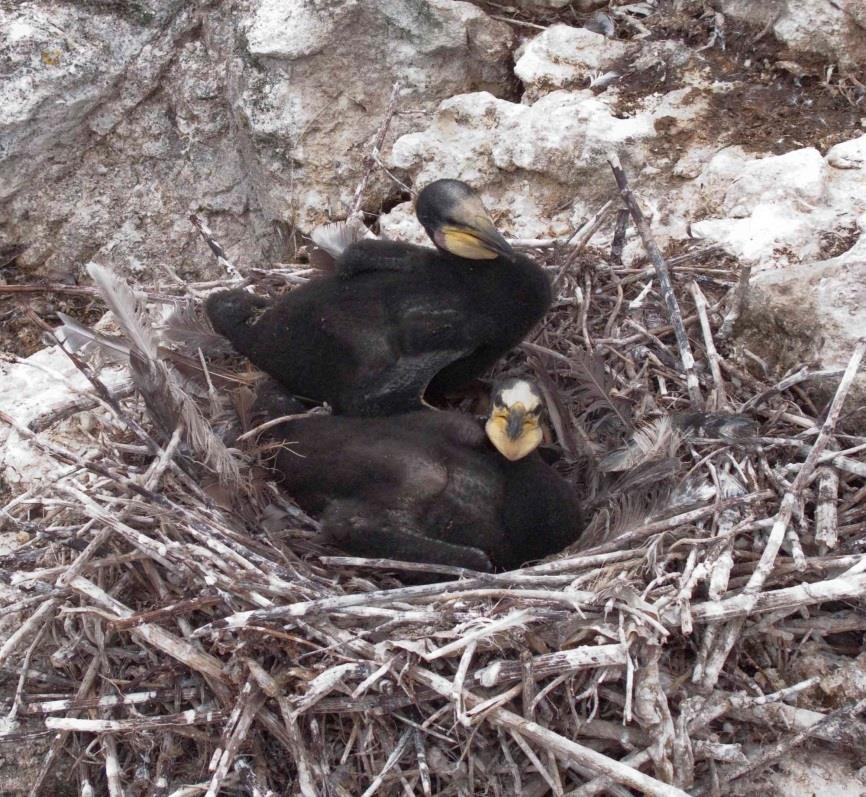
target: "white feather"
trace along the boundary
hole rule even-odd
[[[350,245],[366,238],[375,239],[377,238],[364,224],[353,217],[346,221],[333,222],[320,225],[311,231],[310,236],[314,243],[330,255],[336,258]]]
[[[117,323],[130,340],[131,346],[150,359],[156,359],[158,348],[157,343],[149,325],[145,320],[137,298],[125,281],[107,269],[92,262],[87,265],[88,272],[96,284],[114,316]]]
[[[54,329],[55,336],[71,351],[75,353],[81,351],[85,353],[95,345],[104,353],[109,355],[111,359],[120,362],[125,362],[129,354],[129,347],[119,340],[96,332],[81,324],[70,316],[58,311],[57,316],[63,322],[61,326]]]
[[[680,435],[673,430],[670,417],[663,416],[643,425],[635,430],[625,447],[611,452],[600,461],[599,470],[603,472],[622,471],[634,468],[642,463],[674,456],[680,442]]]
[[[510,407],[520,402],[529,411],[536,409],[541,403],[541,399],[537,392],[530,383],[524,380],[518,380],[511,386],[500,393],[499,397],[504,405]]]

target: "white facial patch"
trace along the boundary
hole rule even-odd
[[[541,398],[530,383],[524,380],[518,380],[511,386],[500,392],[499,398],[506,407],[511,407],[520,402],[530,412],[538,408],[541,404]]]

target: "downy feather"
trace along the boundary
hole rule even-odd
[[[62,322],[61,326],[54,329],[54,334],[71,352],[89,356],[97,350],[101,352],[105,358],[117,363],[127,363],[129,354],[129,346],[125,344],[121,338],[101,334],[81,324],[70,316],[58,311],[57,315]]]
[[[353,217],[345,221],[331,222],[320,225],[312,230],[310,237],[315,245],[326,252],[335,259],[350,245],[366,238],[377,238],[361,221]]]
[[[161,339],[176,344],[185,354],[196,355],[199,349],[206,354],[228,354],[233,352],[231,345],[225,337],[215,332],[206,317],[197,313],[196,304],[191,300],[182,300],[177,302],[165,319],[159,333]]]
[[[89,264],[88,270],[117,321],[129,340],[129,364],[136,386],[143,398],[151,417],[165,437],[169,437],[180,422],[183,427],[185,441],[202,460],[217,473],[221,481],[235,484],[239,482],[238,465],[223,443],[213,432],[196,405],[177,383],[169,367],[159,358],[156,338],[148,319],[129,286],[123,280],[100,266]]]
[[[599,464],[599,470],[606,472],[630,470],[644,463],[675,456],[681,438],[673,428],[669,417],[663,416],[640,426],[635,430],[625,446],[606,455]]]

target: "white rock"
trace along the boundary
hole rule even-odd
[[[543,97],[531,106],[509,102],[485,93],[459,95],[441,103],[427,131],[402,136],[392,147],[391,166],[409,171],[418,187],[440,177],[461,178],[480,189],[489,209],[499,214],[499,225],[511,237],[534,238],[555,236],[567,232],[577,218],[595,210],[612,191],[605,157],[611,150],[618,150],[623,161],[633,168],[642,168],[645,153],[639,142],[656,136],[652,117],[647,113],[624,119],[614,116],[605,101],[588,91],[573,92],[557,91]],[[563,203],[576,200],[573,211],[560,209]]]
[[[853,225],[858,217],[866,211],[866,183],[863,172],[866,167],[866,136],[835,146],[824,159],[814,148],[805,148],[781,155],[756,158],[737,147],[725,149],[712,158],[696,181],[700,193],[699,212],[705,217],[691,225],[693,235],[724,245],[732,254],[761,268],[771,268],[790,263],[807,262],[819,257],[824,238],[829,234]]]
[[[45,417],[83,395],[92,395],[92,387],[65,354],[56,346],[39,351],[20,363],[0,362],[0,409],[24,426],[41,417]],[[69,470],[69,466],[42,452],[20,437],[17,431],[0,423],[0,477],[7,485],[25,489],[43,481],[56,479],[59,474]],[[82,430],[82,414],[60,421],[41,434],[48,440],[75,452],[76,456],[84,456],[93,442]],[[110,389],[130,380],[125,368],[104,368],[99,377]],[[103,411],[88,409],[87,413]]]
[[[526,91],[526,99],[534,99],[552,90],[566,88],[587,88],[592,76],[612,70],[629,54],[635,51],[636,45],[614,39],[609,39],[599,33],[555,23],[525,45],[515,65],[515,74],[524,84]]]
[[[780,155],[758,159],[746,158],[740,148],[721,153],[710,161],[704,173],[707,187],[706,199],[716,202],[719,210],[726,215],[738,218],[747,217],[757,206],[765,204],[787,204],[793,207],[811,207],[821,200],[826,190],[827,170],[825,161],[815,148],[805,148]],[[723,186],[723,196],[714,196],[710,186]]]
[[[831,148],[826,155],[827,164],[836,169],[866,169],[866,134],[858,138],[839,143]]]
[[[866,332],[866,234],[866,214],[860,220],[860,238],[848,251],[839,256],[821,261],[790,266],[778,270],[758,272],[752,284],[766,292],[783,312],[788,308],[795,313],[805,313],[820,333],[820,345],[818,351],[822,364],[826,367],[845,367],[856,342]]]
[[[862,797],[864,786],[863,782],[858,775],[856,759],[831,749],[825,749],[818,755],[790,755],[779,758],[778,771],[769,772],[770,792],[790,797]],[[754,793],[769,793],[764,774],[754,777]],[[744,784],[748,790],[749,783]]]
[[[36,2],[0,5],[0,30],[5,31],[0,43],[0,54],[4,63],[4,76],[0,84],[0,138],[3,157],[0,162],[0,200],[5,199],[26,184],[57,146],[81,142],[88,132],[84,124],[86,117],[110,91],[113,85],[153,33],[124,19],[91,13],[88,9],[62,5],[51,7]]]
[[[763,204],[756,207],[752,214],[742,218],[709,219],[696,222],[691,225],[693,236],[714,243],[721,244],[729,252],[744,262],[767,268],[803,257],[815,257],[819,250],[820,240],[819,236],[820,230],[814,225],[812,220],[800,214],[792,213],[788,207]]]
[[[405,202],[396,206],[387,213],[383,214],[379,217],[380,231],[385,238],[421,245],[430,246],[431,242],[425,231],[416,218],[413,202]]]

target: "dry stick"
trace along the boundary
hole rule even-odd
[[[686,730],[689,734],[693,734],[727,713],[732,706],[757,705],[785,699],[815,684],[818,679],[809,680],[764,696],[755,698],[726,693],[724,702],[715,702],[708,708],[688,721]],[[605,777],[598,777],[569,793],[565,797],[593,797],[610,788],[611,780]],[[649,748],[626,756],[622,761],[636,768],[640,767],[651,760],[651,754]]]
[[[700,410],[703,405],[694,359],[677,300],[672,286],[669,268],[652,235],[649,225],[638,204],[628,184],[627,178],[616,154],[612,154],[607,156],[622,197],[630,211],[645,248],[654,266],[660,290],[668,311],[669,318],[673,326],[680,357],[686,376],[687,387],[693,409]]]
[[[551,774],[541,762],[536,754],[522,736],[515,731],[511,731],[511,736],[521,749],[530,762],[546,783],[555,797],[562,797],[563,793],[561,785],[556,782]]]
[[[858,751],[862,751],[866,742],[866,724],[853,719],[846,723],[834,724],[828,727],[823,722],[828,716],[820,712],[787,705],[782,703],[767,705],[734,705],[727,714],[735,720],[767,726],[771,728],[789,731],[805,732],[811,737],[835,745]]]
[[[212,232],[202,218],[196,214],[190,214],[189,219],[199,232],[201,236],[216,258],[219,264],[226,272],[230,279],[243,279],[243,276],[237,268],[228,258],[224,250],[215,238]]]
[[[182,700],[190,700],[197,696],[200,690],[194,686],[181,689],[179,693],[174,689],[159,689],[116,695],[107,695],[89,700],[80,700],[74,697],[27,703],[21,706],[22,712],[26,714],[47,714],[64,711],[94,708],[110,708],[119,706],[136,705],[153,702],[163,702],[171,701],[178,697]]]
[[[818,497],[815,514],[815,541],[827,549],[835,548],[838,538],[838,528],[837,505],[838,499],[839,477],[835,469],[825,466],[817,469],[816,473],[818,481]]]
[[[28,797],[36,797],[42,790],[48,776],[54,770],[54,764],[60,753],[66,738],[66,732],[61,732],[55,735],[36,780],[28,793]],[[97,654],[92,659],[81,680],[75,700],[83,699],[93,686],[102,662],[101,656]]]
[[[565,672],[574,672],[601,667],[622,666],[626,664],[627,650],[620,644],[583,646],[536,656],[530,661],[533,674],[537,679]],[[473,679],[484,687],[490,687],[521,678],[523,674],[521,662],[517,661],[500,660],[494,662],[475,672]]]
[[[226,724],[227,739],[224,735],[223,747],[207,790],[206,797],[216,797],[241,745],[246,738],[257,712],[263,705],[267,696],[259,690],[251,676],[242,688],[235,707]]]
[[[398,94],[401,86],[399,82],[394,82],[384,117],[375,137],[371,152],[363,160],[365,170],[360,181],[355,190],[348,214],[348,218],[359,215],[364,193],[373,171],[376,165],[392,119],[395,112]]]
[[[355,606],[370,606],[437,596],[447,599],[461,596],[469,590],[482,589],[498,582],[507,585],[510,579],[526,575],[558,573],[584,567],[591,567],[632,558],[633,552],[613,550],[623,545],[642,540],[654,534],[696,521],[726,508],[774,497],[774,491],[767,490],[719,501],[714,504],[644,525],[610,542],[589,550],[598,556],[584,555],[558,560],[522,569],[517,575],[506,573],[500,575],[468,579],[464,581],[414,586],[337,596],[258,610],[250,610],[232,614],[196,629],[193,636],[201,637],[220,629],[242,628],[254,622],[313,616]],[[571,591],[557,596],[560,601],[592,603],[596,598],[596,592]],[[516,591],[513,596],[520,597],[521,593]]]
[[[382,784],[386,775],[397,763],[404,753],[409,743],[412,736],[413,728],[410,727],[405,730],[394,749],[389,756],[381,770],[377,775],[369,786],[360,797],[372,797]]]
[[[413,737],[416,753],[419,775],[421,782],[423,797],[432,797],[432,786],[429,767],[427,760],[425,747],[422,735],[418,728],[413,728]]]
[[[622,265],[622,254],[625,242],[626,234],[630,212],[627,208],[622,208],[617,211],[617,216],[613,240],[611,245],[610,262],[615,265]]]
[[[160,715],[148,717],[139,717],[132,719],[84,719],[64,717],[46,717],[45,727],[52,730],[74,731],[101,734],[106,733],[132,732],[168,726],[188,726],[211,723],[221,721],[225,716],[225,712],[214,708],[200,708],[169,715]]]
[[[730,508],[774,498],[777,494],[771,490],[766,490],[720,500],[713,504],[664,519],[646,524],[636,529],[632,529],[619,535],[613,540],[588,549],[583,553],[590,554],[598,554],[623,548],[635,542],[640,542],[657,533],[690,524]]]
[[[12,634],[0,648],[0,666],[2,666],[9,657],[26,638],[42,624],[46,622],[47,616],[53,611],[57,604],[57,599],[50,598],[41,606]]]
[[[631,787],[654,797],[687,797],[687,793],[680,789],[662,782],[609,757],[573,741],[501,707],[493,707],[484,718],[510,731],[515,731],[525,738],[552,752],[565,763],[586,767],[611,777],[615,782]],[[431,671],[421,668],[413,668],[411,672],[413,679],[437,692],[442,696],[451,699],[451,681]],[[476,706],[483,702],[482,698],[464,689],[464,699],[467,706]]]
[[[811,450],[783,499],[759,562],[745,587],[742,595],[737,597],[743,599],[745,615],[731,623],[720,633],[713,651],[709,656],[700,681],[702,687],[707,690],[715,686],[725,661],[742,630],[746,617],[750,614],[758,600],[759,594],[774,565],[776,557],[786,536],[788,525],[824,449],[830,441],[844,404],[845,399],[857,373],[866,348],[866,339],[858,342],[838,387],[825,420]]]
[[[730,307],[724,318],[719,331],[719,337],[723,340],[729,339],[732,335],[734,326],[741,314],[746,304],[751,272],[751,265],[744,265],[741,269],[736,288],[734,290],[733,299]]]
[[[792,387],[806,381],[841,377],[845,371],[841,369],[828,369],[813,371],[809,371],[804,368],[786,377],[770,388],[753,397],[743,404],[740,412],[748,412],[761,404],[773,396],[779,394]]]
[[[465,634],[459,638],[423,656],[426,661],[430,661],[453,654],[471,644],[499,632],[515,626],[522,625],[532,620],[532,612],[527,609],[522,609],[506,615],[490,623]]]
[[[298,729],[297,720],[289,699],[277,682],[259,663],[252,659],[246,659],[246,663],[252,676],[258,685],[267,696],[277,701],[290,743],[290,747],[298,773],[298,784],[302,797],[318,797],[312,765],[309,756]]]
[[[104,752],[106,777],[109,797],[124,797],[124,794],[121,777],[121,770],[118,758],[116,740],[112,735],[108,734],[101,739]]]
[[[158,626],[145,624],[132,629],[133,636],[141,639],[171,657],[210,678],[212,687],[221,685],[229,679],[223,669],[223,663],[218,659],[199,650],[190,643]],[[88,580],[78,575],[70,580],[69,586],[88,598],[102,609],[114,615],[119,619],[131,617],[134,612]],[[216,690],[224,697],[228,694],[228,690],[224,687]]]
[[[612,200],[608,200],[582,226],[566,244],[571,248],[553,281],[554,286],[558,285],[565,273],[574,263],[581,252],[595,233],[600,227],[613,204]]]
[[[844,575],[824,581],[800,584],[792,587],[756,593],[745,591],[735,596],[717,601],[709,601],[692,606],[690,610],[693,621],[701,623],[713,623],[738,618],[744,621],[746,617],[757,612],[766,612],[812,605],[824,602],[857,598],[866,590],[866,573],[856,573],[851,575]],[[663,620],[669,627],[676,627],[678,623],[678,611],[674,607],[663,615]]]
[[[764,749],[756,758],[744,765],[733,768],[720,781],[722,785],[726,784],[745,775],[768,766],[776,761],[789,750],[805,741],[817,729],[804,729],[793,735],[776,743],[768,749]],[[819,724],[827,727],[831,727],[840,720],[857,717],[856,715],[866,710],[866,698],[855,703],[837,710],[823,718]],[[703,794],[706,790],[701,790],[696,794]]]
[[[716,349],[707,312],[707,301],[697,282],[691,281],[690,287],[700,322],[708,360],[715,388],[712,405],[708,409],[718,411],[724,411],[727,407],[728,402],[719,362],[720,358]]]
[[[686,797],[686,793],[593,750],[580,745],[561,735],[542,727],[496,705],[492,705],[484,714],[485,719],[504,729],[517,731],[527,739],[552,752],[567,764],[586,767],[611,777],[615,782],[630,786],[654,797]],[[383,663],[386,655],[368,643],[353,637],[350,633],[321,620],[316,627],[308,627],[311,632],[342,643],[358,654]],[[432,690],[450,701],[454,700],[453,685],[450,680],[419,666],[408,668],[406,674],[419,684]],[[464,703],[477,711],[489,702],[464,689],[463,696]],[[511,691],[519,692],[522,686],[518,685],[507,693],[509,700]]]

